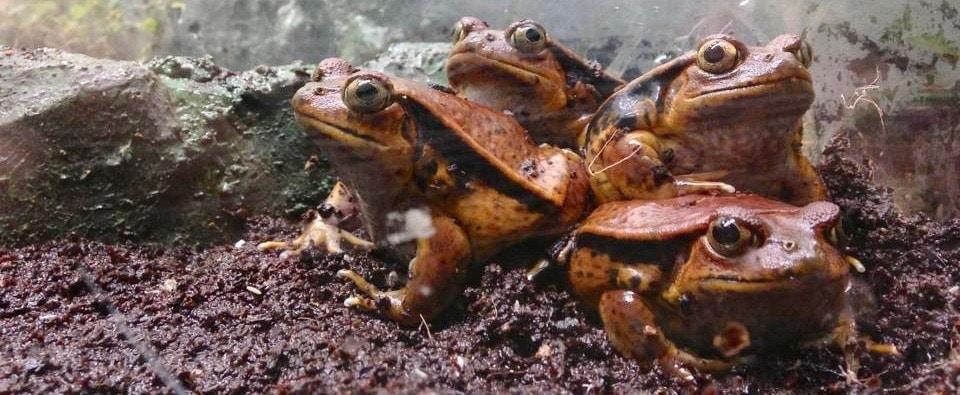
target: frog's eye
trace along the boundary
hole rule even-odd
[[[754,238],[750,228],[736,219],[729,217],[720,217],[711,222],[707,235],[708,241],[711,248],[716,252],[725,256],[733,256],[737,255],[753,242]]]
[[[527,22],[520,25],[513,30],[510,36],[510,44],[520,51],[530,53],[542,50],[546,45],[546,41],[547,37],[544,28],[533,22]]]
[[[457,43],[465,38],[467,34],[467,30],[462,22],[458,21],[454,25],[451,31],[451,37],[452,43],[456,44]]]
[[[721,39],[714,39],[706,42],[699,48],[696,59],[699,67],[703,70],[713,74],[720,74],[731,70],[737,64],[739,57],[738,49],[735,45],[728,41]]]
[[[361,113],[371,113],[380,111],[392,104],[392,100],[391,89],[387,82],[379,79],[368,76],[361,76],[348,82],[343,92],[343,101],[350,110]]]

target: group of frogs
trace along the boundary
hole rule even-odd
[[[291,100],[297,119],[341,180],[295,241],[261,243],[261,250],[284,250],[289,256],[312,246],[339,253],[345,245],[386,250],[396,259],[409,260],[408,280],[400,290],[382,291],[350,269],[338,272],[361,291],[345,301],[348,306],[380,313],[402,325],[415,325],[438,316],[461,292],[469,264],[486,260],[506,247],[533,237],[566,235],[553,259],[565,265],[573,294],[599,316],[614,348],[646,365],[657,362],[678,372],[688,367],[719,372],[751,355],[818,341],[848,323],[845,311],[850,267],[863,267],[835,247],[843,239],[838,207],[830,202],[818,174],[801,152],[801,118],[813,101],[810,48],[798,35],[781,35],[762,47],[747,46],[729,35],[709,35],[692,51],[660,65],[627,83],[553,40],[539,23],[525,19],[497,31],[478,18],[464,17],[453,27],[453,46],[445,67],[450,87],[432,86],[357,68],[337,57],[321,61],[310,81]]]

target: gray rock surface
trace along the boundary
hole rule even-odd
[[[363,64],[362,68],[383,72],[391,75],[423,82],[444,85],[448,83],[443,69],[446,59],[451,47],[450,43],[437,42],[419,43],[401,42],[391,44],[386,51],[375,58]]]
[[[298,64],[280,67],[262,67],[239,74],[216,66],[209,58],[163,58],[144,64],[96,59],[49,49],[26,51],[0,47],[0,244],[16,244],[76,234],[106,240],[130,239],[163,242],[207,242],[234,238],[246,216],[260,214],[297,216],[321,199],[330,185],[324,166],[314,155],[313,147],[294,123],[287,99],[306,81],[311,67]]]

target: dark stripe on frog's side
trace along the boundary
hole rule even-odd
[[[649,114],[639,105],[647,100],[653,101],[657,113],[662,113],[665,107],[666,91],[679,73],[683,71],[694,59],[692,53],[677,58],[669,62],[651,70],[626,85],[603,103],[590,123],[587,130],[592,132],[587,134],[585,147],[590,147],[594,138],[599,137],[604,141],[609,133],[618,130],[635,130],[650,125]]]
[[[659,266],[664,273],[668,273],[672,270],[678,255],[686,255],[694,238],[688,237],[659,241],[639,241],[621,240],[614,238],[590,234],[579,234],[576,238],[575,249],[589,248],[598,253],[602,253],[610,256],[611,260],[627,264],[651,264]]]
[[[515,199],[533,210],[543,213],[555,212],[558,208],[549,200],[541,197],[536,193],[510,179],[502,174],[501,170],[477,153],[456,133],[449,130],[418,103],[412,100],[407,102],[408,108],[417,121],[418,133],[420,140],[441,153],[446,160],[474,178],[483,182],[488,186],[507,196]]]

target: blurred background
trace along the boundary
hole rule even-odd
[[[855,150],[874,165],[875,180],[894,189],[899,206],[909,212],[923,212],[938,218],[955,217],[960,211],[960,98],[960,15],[957,1],[887,1],[857,0],[830,2],[804,0],[666,1],[524,1],[246,0],[218,1],[177,0],[0,0],[0,44],[28,48],[48,46],[102,58],[144,61],[164,55],[211,56],[218,65],[233,70],[247,70],[259,65],[282,65],[301,60],[309,65],[329,56],[342,56],[358,64],[371,60],[399,43],[435,43],[441,50],[448,40],[450,26],[463,15],[478,16],[498,28],[522,17],[538,20],[557,40],[631,78],[670,57],[691,49],[701,36],[726,31],[751,44],[763,43],[784,32],[802,33],[813,46],[816,55],[813,69],[819,95],[806,125],[805,150],[815,160],[832,135],[843,129],[854,133]]]

